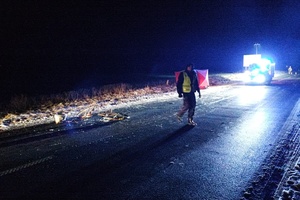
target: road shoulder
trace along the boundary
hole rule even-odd
[[[300,117],[300,99],[298,101],[282,130],[283,131],[292,135],[292,139],[286,148],[290,149],[288,157],[291,159],[286,163],[285,167],[284,174],[276,190],[274,197],[277,199],[300,199],[300,142],[299,138],[300,132],[300,123],[299,125]]]

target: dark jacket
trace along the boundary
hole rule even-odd
[[[177,90],[178,94],[183,94],[183,85],[184,79],[183,72],[186,72],[190,79],[191,83],[191,92],[189,93],[193,93],[197,91],[200,95],[200,90],[198,81],[196,73],[194,70],[190,71],[185,70],[183,71],[179,74],[179,75],[177,83]]]

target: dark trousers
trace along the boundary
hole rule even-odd
[[[195,93],[193,92],[191,93],[184,93],[183,96],[183,105],[181,109],[179,110],[178,115],[178,116],[182,117],[187,110],[188,112],[188,118],[193,119],[194,113],[195,113],[196,101]]]

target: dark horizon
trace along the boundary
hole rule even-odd
[[[284,70],[286,65],[298,67],[299,57],[298,50],[300,46],[299,38],[300,22],[300,3],[295,1],[272,1],[268,0],[236,1],[225,1],[174,1],[170,2],[152,1],[83,1],[61,2],[57,3],[44,1],[38,2],[15,2],[9,1],[0,3],[1,19],[0,55],[1,85],[2,96],[10,96],[15,94],[45,91],[44,94],[58,89],[69,90],[92,85],[98,86],[108,82],[116,82],[121,77],[131,79],[130,73],[139,74],[171,74],[184,68],[186,64],[193,63],[197,69],[208,69],[212,72],[234,72],[241,71],[243,54],[255,54],[254,42],[260,44],[259,53],[272,58],[276,64],[277,69]]]

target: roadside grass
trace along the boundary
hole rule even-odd
[[[8,118],[7,115],[16,115],[21,113],[28,112],[35,110],[51,110],[51,107],[54,107],[59,104],[65,106],[76,106],[102,102],[114,100],[118,100],[125,99],[134,98],[145,95],[171,91],[176,87],[174,82],[170,84],[170,80],[161,80],[157,81],[150,82],[146,84],[141,84],[133,85],[124,83],[116,84],[105,85],[101,87],[97,88],[95,87],[87,89],[82,89],[71,91],[55,94],[48,95],[30,96],[22,94],[13,96],[7,104],[0,107],[0,118]]]
[[[12,97],[8,103],[4,104],[0,104],[0,119],[4,117],[8,114],[18,114],[33,110],[48,109],[56,105],[61,104],[66,106],[73,105],[78,105],[80,102],[84,104],[92,103],[96,101],[98,102],[105,101],[109,101],[112,99],[118,100],[123,99],[135,98],[139,96],[143,96],[149,94],[161,93],[166,91],[170,91],[170,89],[175,89],[175,79],[171,76],[167,76],[169,77],[160,78],[150,82],[143,83],[139,83],[134,85],[125,83],[105,85],[101,87],[95,87],[86,89],[81,89],[55,94],[34,96],[30,96],[22,94],[16,95]],[[242,73],[226,73],[222,74],[210,74],[209,82],[210,86],[217,85],[222,85],[231,83],[235,81],[240,81]],[[281,76],[292,76],[282,71],[277,71],[277,75]],[[295,75],[294,78],[299,78],[299,75]]]

